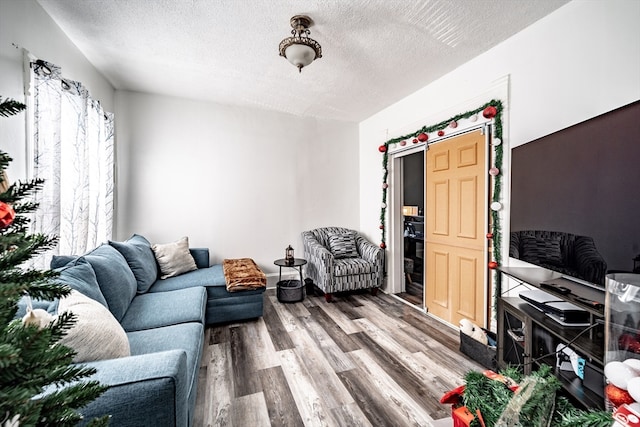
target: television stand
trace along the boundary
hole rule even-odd
[[[551,366],[562,385],[563,392],[580,407],[605,409],[604,390],[604,290],[585,287],[579,283],[565,284],[571,287],[569,293],[556,289],[549,289],[542,284],[548,280],[534,268],[517,268],[501,267],[499,270],[500,278],[499,290],[502,288],[503,275],[531,288],[537,288],[549,293],[560,300],[570,302],[589,313],[589,321],[584,325],[562,325],[518,296],[502,296],[498,298],[497,317],[497,350],[498,368],[503,369],[508,366],[517,367],[526,375],[536,370],[543,364]],[[574,351],[584,362],[581,366],[562,363],[566,358],[565,348]],[[564,279],[561,284],[565,286]]]

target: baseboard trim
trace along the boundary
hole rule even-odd
[[[267,279],[267,284],[266,289],[276,289],[279,278],[282,280],[299,280],[300,276],[298,271],[293,271],[287,272],[283,272],[281,276],[278,273],[266,273]]]

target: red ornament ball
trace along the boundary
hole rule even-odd
[[[382,224],[378,227],[382,230],[385,228],[383,224]]]
[[[424,133],[420,133],[417,137],[417,138],[420,142],[424,142],[428,140],[428,135]]]
[[[407,142],[405,141],[407,140],[403,140],[400,142],[400,146],[405,146]]]
[[[497,115],[497,111],[496,107],[492,106],[487,106],[483,111],[483,117],[490,119],[496,116]]]
[[[629,351],[640,355],[640,337],[638,337],[628,333],[625,333],[620,336],[618,340],[619,349]]]
[[[417,138],[415,138],[411,141],[415,144],[419,142]]]
[[[618,407],[624,404],[630,404],[634,402],[634,400],[628,392],[628,391],[621,389],[617,387],[612,384],[608,384],[605,388],[605,393],[606,397],[614,406]]]
[[[458,124],[456,121],[452,121],[449,125],[451,128],[457,128]]]
[[[0,201],[0,228],[3,229],[11,225],[15,217],[15,212],[13,208],[8,204]]]
[[[488,263],[488,267],[491,269],[494,269],[498,267],[498,263],[494,261],[492,261]]]
[[[492,239],[494,237],[493,233],[487,233],[486,235],[487,239]]]
[[[385,242],[381,242],[380,244],[380,248],[385,249],[386,247],[386,246]]]
[[[442,136],[444,136],[445,132],[443,130],[439,130],[437,133],[437,135],[441,137]]]
[[[386,145],[380,145],[382,146],[378,146],[380,147],[378,148],[381,153],[383,153],[387,151],[387,149]]]

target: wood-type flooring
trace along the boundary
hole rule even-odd
[[[406,283],[405,288],[407,292],[402,292],[395,295],[400,298],[419,308],[423,307],[424,294],[423,293],[423,285],[419,282],[415,282],[410,283]]]
[[[205,346],[200,368],[194,426],[225,426],[248,427],[273,426],[435,426],[434,421],[450,416],[450,407],[440,404],[439,400],[444,393],[462,384],[465,372],[484,369],[459,352],[459,332],[392,297],[381,292],[374,296],[368,293],[335,294],[333,303],[326,303],[322,296],[307,296],[302,303],[278,303],[274,289],[265,292],[264,316],[260,319],[206,328]]]

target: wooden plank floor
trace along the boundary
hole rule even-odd
[[[406,282],[405,287],[406,291],[396,294],[396,296],[404,300],[417,307],[423,307],[423,303],[424,295],[423,296],[422,274],[414,278],[412,282]]]
[[[380,293],[376,297],[366,293],[337,294],[332,303],[326,303],[323,297],[309,296],[301,303],[284,304],[277,301],[274,290],[265,292],[264,316],[260,319],[206,328],[205,347],[201,363],[194,425],[247,427],[276,426],[434,426],[433,421],[450,416],[450,408],[438,402],[443,393],[461,385],[465,372],[484,369],[460,353],[458,332],[388,295]]]

